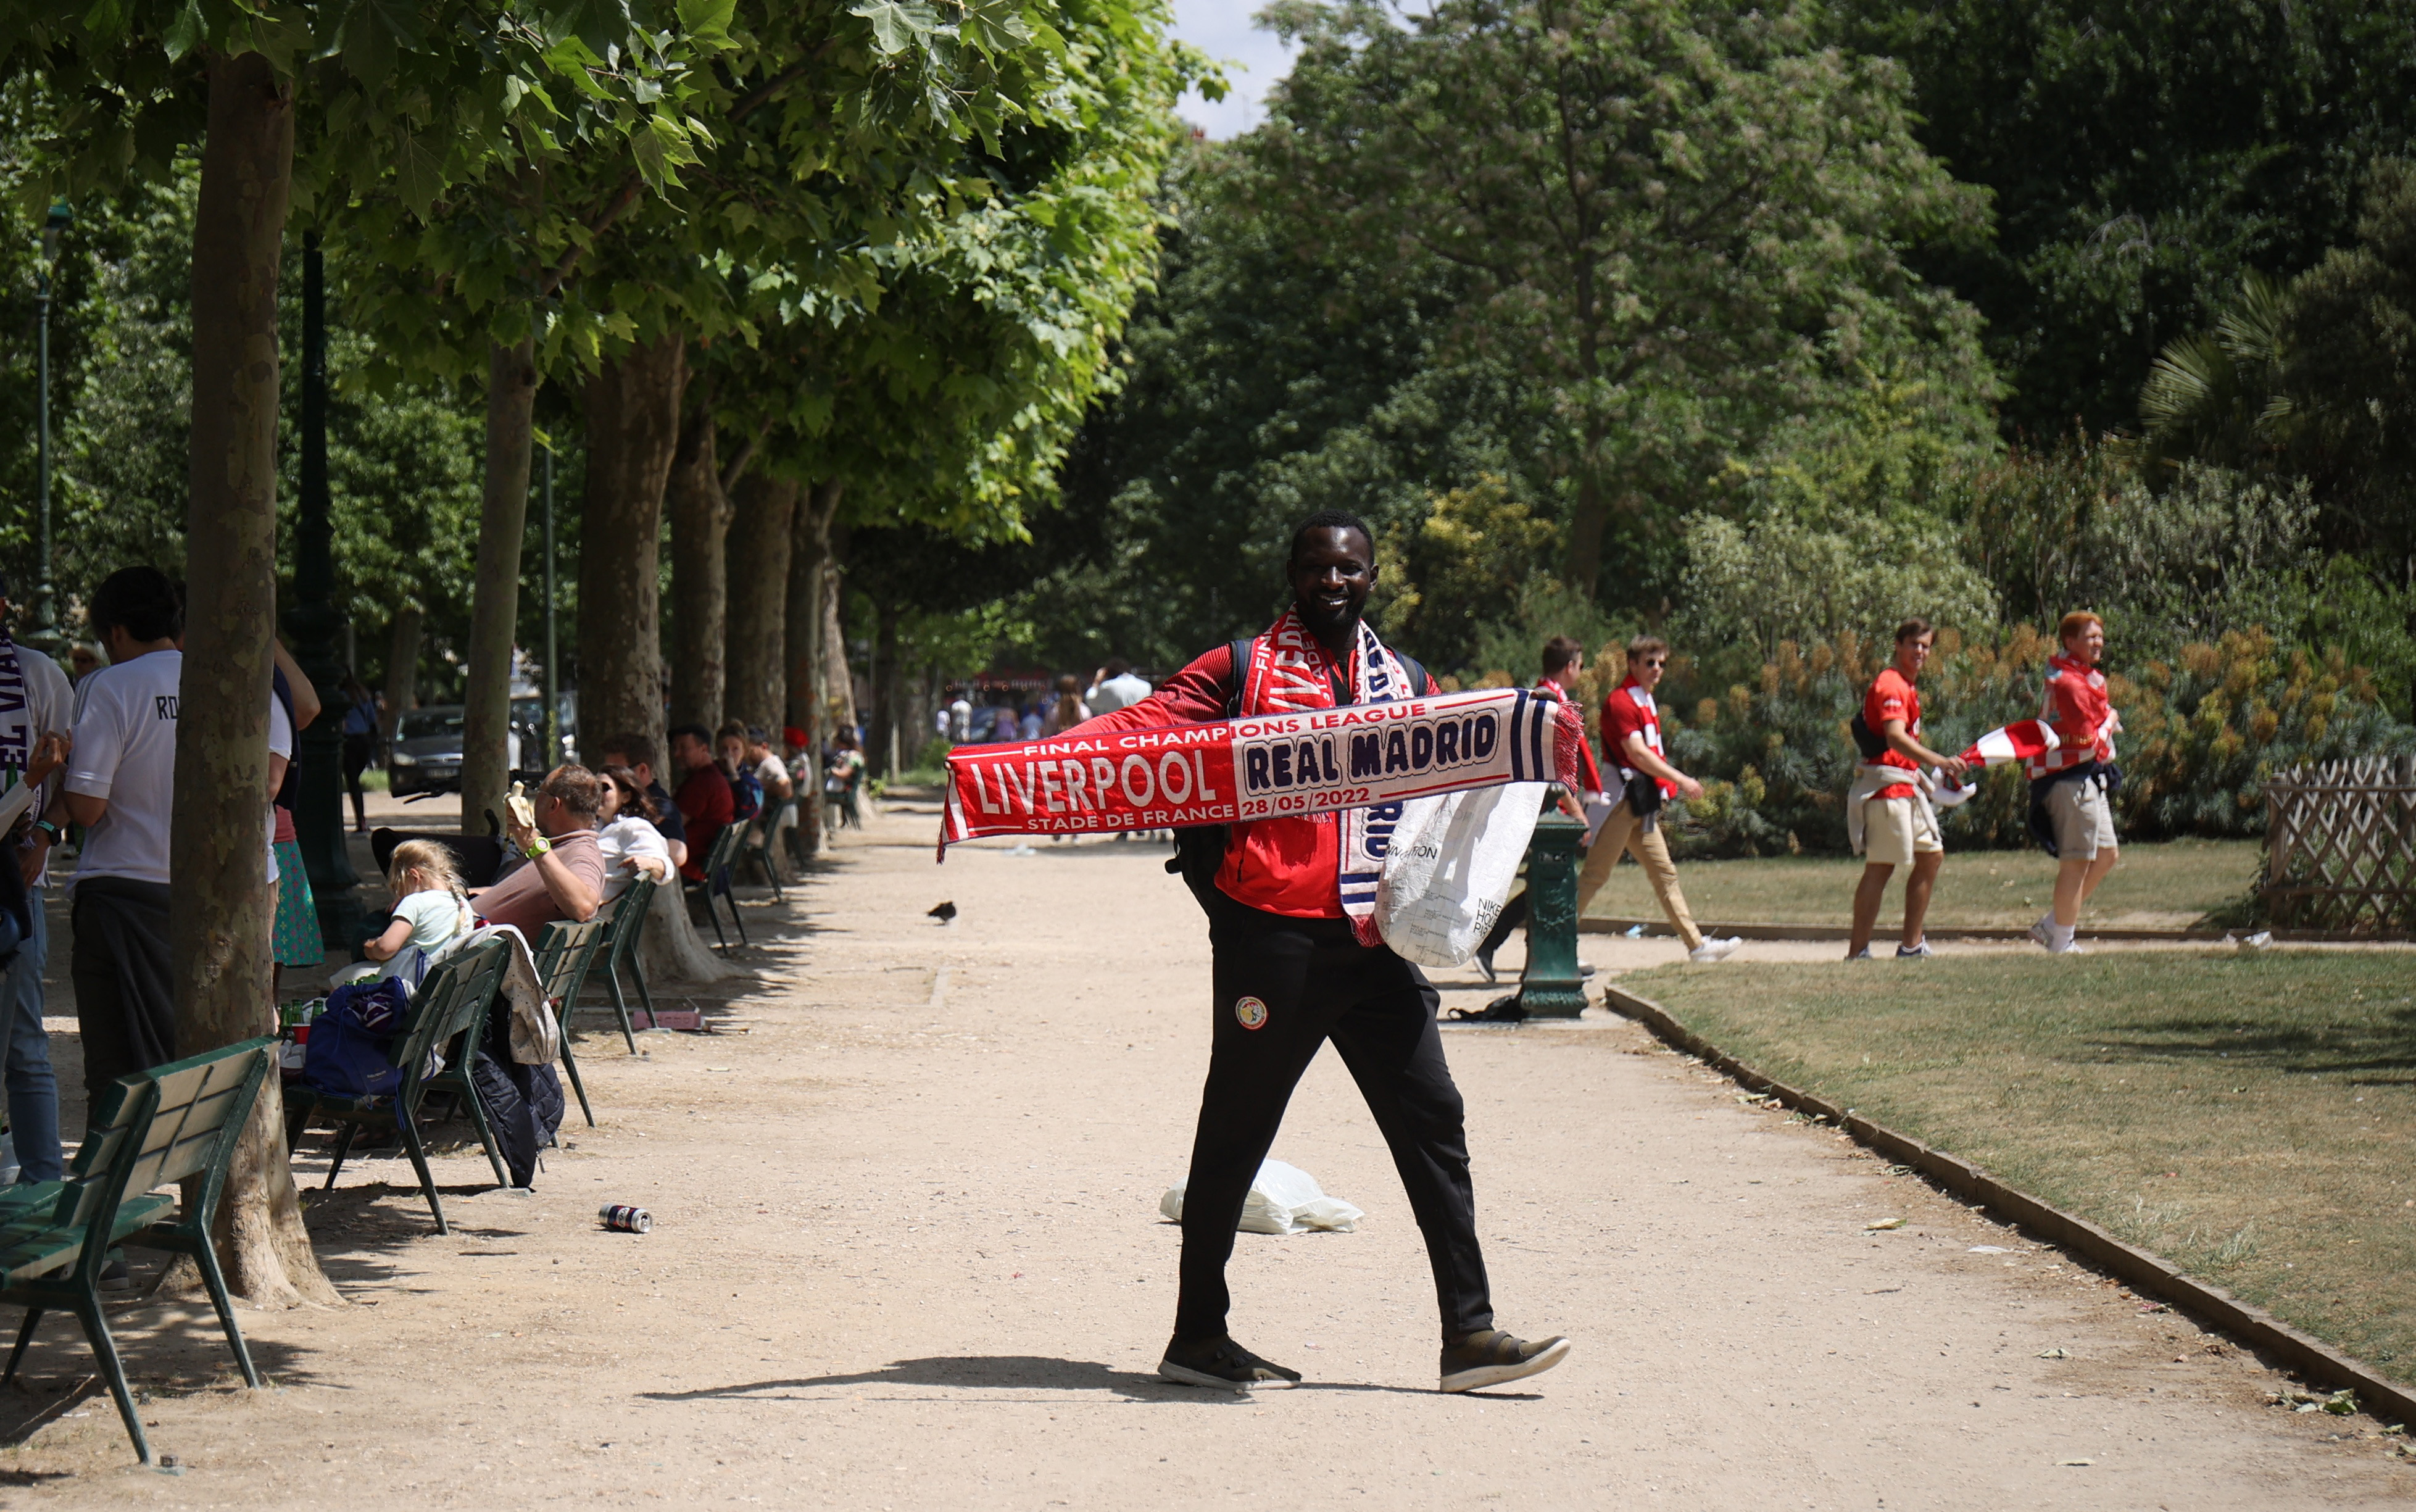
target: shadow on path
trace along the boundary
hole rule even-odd
[[[1249,1400],[1249,1394],[1192,1387],[1166,1382],[1154,1374],[1116,1370],[1102,1364],[1036,1356],[938,1356],[900,1361],[873,1371],[738,1383],[683,1392],[639,1393],[642,1399],[670,1402],[723,1399],[793,1400],[830,1399],[802,1395],[823,1389],[853,1386],[914,1386],[1031,1391],[1112,1392],[1132,1401],[1227,1403]],[[1431,1396],[1430,1390],[1360,1383],[1306,1382],[1291,1390],[1360,1392]],[[1530,1395],[1487,1393],[1487,1399],[1539,1399]]]

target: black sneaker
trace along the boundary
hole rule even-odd
[[[136,1288],[136,1282],[128,1262],[121,1256],[114,1256],[106,1260],[98,1278],[98,1289],[105,1296],[124,1296],[132,1294]]]
[[[1170,1382],[1196,1386],[1225,1388],[1242,1392],[1257,1389],[1278,1389],[1291,1386],[1303,1380],[1300,1373],[1261,1358],[1223,1335],[1213,1339],[1190,1341],[1171,1339],[1158,1368],[1158,1375]]]
[[[1499,1330],[1484,1330],[1441,1351],[1441,1391],[1457,1393],[1496,1385],[1535,1374],[1555,1367],[1568,1354],[1570,1343],[1563,1335],[1533,1342],[1524,1341]]]

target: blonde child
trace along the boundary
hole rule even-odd
[[[414,945],[432,954],[472,929],[473,915],[451,854],[437,842],[414,839],[396,845],[389,861],[390,886],[395,898],[391,922],[383,933],[364,944],[361,951],[370,963],[388,960]]]

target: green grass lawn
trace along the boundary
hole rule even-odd
[[[2416,1381],[2416,958],[2405,952],[2274,951],[2251,957],[2207,951],[2104,952],[2075,960],[2026,955],[1949,958],[1920,963],[1731,964],[1632,973],[1620,980],[1744,1064],[1981,1165],[2019,1188],[2089,1218],[2406,1381]]]
[[[2259,846],[2254,841],[2180,840],[2123,847],[2120,862],[2084,911],[2083,927],[2183,928],[2241,900],[2259,871]],[[1693,915],[1698,921],[1850,924],[1852,894],[1865,864],[1858,857],[1779,857],[1682,863],[1678,872]],[[2026,928],[2049,907],[2057,862],[2036,851],[1949,852],[1927,915],[1930,928]],[[1588,913],[1613,918],[1657,919],[1661,914],[1638,866],[1623,859]],[[1901,875],[1895,879],[1881,913],[1881,932],[1892,932],[1901,918]]]

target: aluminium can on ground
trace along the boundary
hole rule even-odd
[[[643,1233],[650,1232],[652,1224],[651,1214],[644,1209],[626,1204],[608,1204],[600,1210],[599,1217],[604,1227],[611,1232]]]

